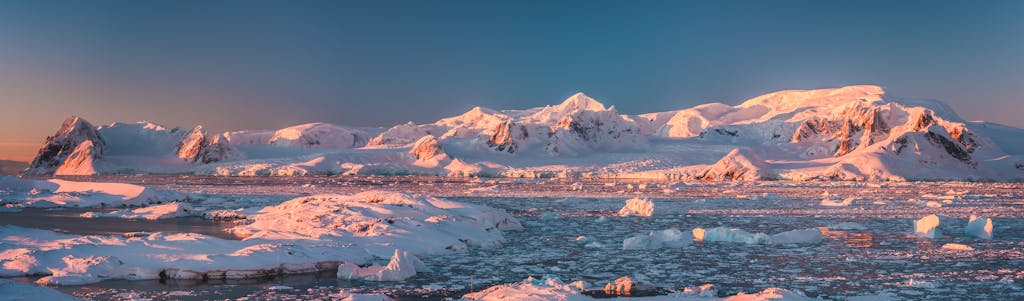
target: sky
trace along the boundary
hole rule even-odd
[[[201,124],[210,131],[270,129],[317,121],[356,126],[388,126],[409,121],[424,123],[461,113],[477,105],[497,109],[519,109],[554,104],[580,90],[627,115],[681,109],[708,102],[735,103],[776,90],[825,88],[854,84],[876,84],[885,87],[890,95],[944,100],[968,120],[985,120],[1024,128],[1024,1],[445,1],[146,1],[38,1],[0,0],[0,159],[28,160],[67,116],[78,115],[96,124],[146,120],[173,127]]]

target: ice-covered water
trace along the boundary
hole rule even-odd
[[[421,258],[432,270],[400,283],[338,281],[330,275],[306,275],[241,282],[121,281],[61,289],[67,292],[96,299],[116,299],[126,296],[188,299],[291,296],[298,298],[329,297],[341,290],[385,293],[413,299],[456,297],[497,284],[515,282],[529,276],[553,275],[565,281],[582,280],[596,289],[623,275],[646,279],[666,291],[713,282],[722,296],[782,286],[822,298],[887,293],[906,298],[921,298],[925,296],[971,296],[982,299],[1024,298],[1024,202],[1020,184],[929,183],[872,185],[854,184],[834,186],[830,184],[667,185],[645,191],[622,191],[623,184],[586,183],[585,192],[567,190],[573,183],[463,183],[454,187],[434,182],[428,186],[411,181],[395,181],[394,187],[437,195],[448,195],[451,199],[505,209],[521,220],[526,230],[506,232],[507,244],[499,249],[476,249],[461,253]],[[674,227],[686,232],[696,227],[709,228],[721,226],[771,234],[790,230],[820,227],[826,239],[814,245],[757,245],[699,242],[687,247],[646,250],[622,250],[622,240],[631,236]],[[331,183],[307,182],[279,188],[221,185],[213,183],[167,183],[157,184],[190,192],[232,192],[244,197],[245,193],[331,191]],[[655,207],[653,217],[621,217],[616,214],[626,199],[638,196],[651,198]],[[933,240],[914,235],[913,221],[929,214],[942,214],[942,237]],[[966,237],[963,230],[971,214],[993,218],[994,240]],[[857,197],[849,207],[821,206],[822,198]],[[866,230],[828,230],[828,225],[851,221],[866,226]],[[466,186],[501,187],[487,190],[488,196],[452,196],[473,194]],[[944,243],[961,243],[975,248],[972,252],[942,249]],[[541,190],[554,197],[497,197],[492,195],[532,195]],[[356,190],[360,185],[337,185]]]

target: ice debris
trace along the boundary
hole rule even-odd
[[[687,232],[683,232],[674,228],[664,230],[654,231],[644,235],[638,235],[627,238],[623,242],[623,250],[653,249],[666,248],[679,248],[687,246],[691,244],[693,240],[693,235]]]
[[[613,282],[607,283],[604,287],[604,293],[609,295],[630,296],[642,292],[646,292],[655,290],[655,286],[648,282],[640,279],[634,280],[632,277],[624,276],[614,280]]]
[[[989,240],[993,238],[993,227],[991,219],[974,215],[971,216],[965,230],[966,235]]]
[[[653,213],[654,205],[651,201],[644,199],[637,198],[633,198],[626,201],[625,206],[619,210],[618,214],[621,216],[635,216],[650,217]]]
[[[941,231],[937,228],[940,224],[940,220],[938,216],[934,214],[932,214],[915,221],[915,234],[924,237],[933,239],[941,237]]]
[[[421,271],[425,272],[429,271],[425,264],[414,255],[406,251],[396,249],[387,266],[379,266],[375,265],[367,267],[360,267],[352,263],[345,263],[338,267],[337,277],[340,279],[361,279],[375,281],[401,281],[414,276]]]
[[[820,243],[823,238],[821,230],[817,228],[813,228],[793,230],[771,235],[763,233],[752,233],[739,229],[723,227],[710,228],[712,229],[695,228],[692,232],[695,240],[699,241],[714,242],[729,242],[751,244],[813,244]]]
[[[953,250],[966,251],[970,251],[974,250],[973,248],[967,245],[954,243],[947,243],[942,246],[943,249]]]

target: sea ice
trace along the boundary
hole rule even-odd
[[[679,248],[687,246],[691,244],[693,240],[692,233],[684,232],[674,228],[664,230],[652,231],[645,235],[639,235],[627,238],[623,242],[622,248],[625,250],[651,249],[668,248]]]
[[[35,207],[39,208],[62,207],[128,206],[134,206],[185,199],[186,195],[177,192],[152,189],[137,185],[117,183],[87,182],[79,182],[56,179],[42,180],[32,180],[6,176],[2,176],[0,180],[0,198],[3,202],[15,207]]]
[[[973,248],[967,245],[954,243],[947,243],[942,246],[943,249],[955,250],[964,251],[970,251],[974,250]]]
[[[97,235],[80,236],[6,225],[0,227],[0,277],[14,277],[30,275],[47,275],[39,282],[47,284],[87,284],[109,279],[247,279],[336,269],[339,264],[367,264],[373,258],[383,258],[394,253],[392,264],[381,269],[380,279],[399,279],[409,274],[408,264],[420,272],[422,265],[412,254],[431,254],[454,251],[472,246],[481,247],[500,246],[504,241],[502,230],[521,229],[519,222],[503,210],[434,198],[386,192],[371,191],[352,195],[317,195],[297,198],[275,206],[268,206],[248,218],[256,221],[250,224],[237,226],[229,230],[249,237],[242,240],[226,240],[194,233],[167,234],[159,233],[129,237]],[[405,254],[395,249],[409,250]]]
[[[718,291],[713,284],[705,284],[698,286],[693,286],[684,288],[683,293],[694,295],[700,297],[715,297]]]
[[[823,238],[821,230],[817,228],[810,228],[806,229],[793,230],[771,235],[771,241],[775,244],[816,244],[821,242]]]
[[[607,283],[604,287],[604,292],[609,295],[630,296],[642,292],[652,291],[656,289],[654,285],[646,281],[630,278],[632,277],[624,276],[614,280],[613,282]]]
[[[938,216],[934,214],[932,214],[915,221],[915,234],[920,236],[929,238],[933,239],[941,237],[941,231],[937,229],[940,224],[940,220]]]
[[[843,207],[850,206],[853,202],[853,201],[857,199],[856,197],[849,197],[841,201],[831,199],[827,198],[821,200],[820,205],[830,207]]]
[[[346,263],[338,267],[337,277],[341,279],[362,279],[376,281],[401,281],[414,276],[421,271],[426,272],[430,270],[415,256],[406,251],[396,249],[387,266],[377,266],[363,267],[350,263]]]
[[[965,230],[966,235],[984,239],[993,239],[993,227],[991,219],[974,215],[971,216]]]
[[[455,250],[471,247],[498,247],[505,241],[501,231],[522,229],[520,222],[503,210],[429,197],[390,192],[369,191],[351,195],[324,194],[302,197],[284,202],[279,205],[266,207],[248,218],[252,223],[231,228],[231,232],[243,237],[280,240],[299,239],[324,239],[348,241],[359,241],[374,255],[384,258],[389,257],[395,248],[406,250],[419,254],[448,249]]]
[[[730,242],[752,244],[771,244],[772,240],[771,237],[763,233],[759,233],[753,234],[740,229],[721,227],[715,227],[717,228],[706,229],[703,231],[702,240],[706,242]],[[694,233],[700,232],[695,229]]]
[[[654,205],[651,201],[644,199],[637,198],[633,198],[626,201],[625,205],[619,210],[618,214],[621,216],[635,216],[650,217],[652,214],[654,209]]]
[[[167,204],[155,205],[134,209],[126,209],[107,213],[97,212],[89,212],[79,215],[86,218],[111,217],[130,219],[143,219],[152,220],[191,216],[202,216],[203,212],[194,207],[188,203],[178,202],[172,202]]]
[[[622,297],[602,299],[597,299],[583,294],[584,287],[583,283],[579,281],[567,284],[554,277],[548,276],[543,279],[529,278],[521,282],[493,286],[482,291],[471,293],[463,296],[462,300],[495,301],[515,300],[520,301],[547,301],[551,300],[572,301],[619,300],[654,301],[683,301],[687,300],[700,301],[726,300],[731,301],[766,301],[770,300],[783,301],[811,300],[801,294],[781,288],[768,288],[760,292],[752,294],[740,293],[736,295],[723,298],[715,297],[709,294],[714,290],[713,286],[704,285],[698,288],[707,290],[698,292],[694,291],[655,296],[639,297]]]
[[[820,243],[823,238],[821,230],[817,228],[813,228],[793,230],[771,235],[763,233],[752,233],[739,229],[723,227],[718,227],[709,229],[697,228],[692,230],[694,240],[698,241],[713,242],[728,242],[750,244],[813,244]]]
[[[863,231],[868,229],[865,225],[853,222],[842,222],[838,223],[830,224],[827,228],[830,230],[835,230],[852,231],[850,230]]]

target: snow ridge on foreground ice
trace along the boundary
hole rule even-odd
[[[530,301],[562,300],[571,301],[602,300],[583,294],[585,284],[579,281],[568,284],[563,283],[559,279],[551,277],[540,279],[529,277],[523,282],[493,286],[482,291],[468,294],[462,297],[466,300],[491,301],[511,300]],[[660,301],[678,300],[702,300],[755,301],[778,300],[782,301],[791,300],[810,300],[799,293],[779,288],[769,288],[754,294],[747,294],[741,293],[733,296],[722,298],[702,296],[697,294],[677,293],[661,296],[639,297],[632,297],[628,300]]]
[[[376,258],[388,258],[398,249],[409,250],[408,256],[449,252],[472,247],[498,247],[504,242],[502,231],[522,228],[518,221],[503,210],[427,197],[387,192],[372,191],[351,195],[317,195],[297,198],[275,206],[268,206],[250,218],[256,222],[232,228],[232,232],[247,235],[245,240],[228,240],[192,233],[175,234],[155,233],[147,236],[126,238],[115,236],[90,235],[86,236],[61,234],[50,231],[0,225],[0,278],[32,275],[50,275],[39,280],[38,284],[87,284],[109,279],[241,279],[332,270],[344,263],[364,265]]]
[[[0,204],[12,208],[88,207],[105,206],[133,206],[165,202],[186,199],[186,195],[178,192],[152,189],[137,185],[117,183],[79,182],[56,179],[42,180],[31,180],[7,176],[2,176],[0,180]]]
[[[469,247],[497,247],[506,241],[500,231],[522,229],[520,222],[503,210],[429,197],[382,191],[369,191],[351,195],[325,194],[296,198],[274,206],[268,206],[248,218],[253,223],[235,227],[228,231],[244,237],[277,240],[305,239],[352,240],[359,241],[372,254],[382,258],[390,257],[395,248],[421,253],[432,250],[457,250]]]

